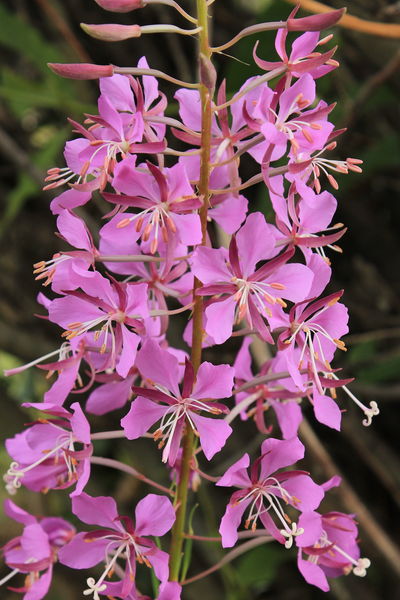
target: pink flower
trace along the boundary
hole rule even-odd
[[[346,229],[337,230],[342,227],[340,223],[330,226],[331,221],[336,210],[337,202],[333,195],[325,191],[317,195],[312,189],[299,180],[291,185],[287,200],[284,196],[283,179],[277,176],[274,180],[274,185],[270,192],[272,204],[275,211],[277,227],[282,234],[277,243],[280,247],[285,246],[298,246],[308,259],[313,248],[328,262],[323,249],[324,245],[333,250],[341,251],[338,247],[332,245],[342,237]]]
[[[254,48],[253,55],[256,64],[263,70],[270,71],[285,66],[287,70],[286,79],[292,76],[299,77],[305,73],[310,73],[314,79],[321,77],[338,66],[337,62],[331,60],[336,48],[323,53],[315,52],[315,48],[322,45],[331,39],[332,35],[319,40],[320,35],[319,31],[308,31],[297,38],[293,42],[289,57],[286,50],[286,42],[288,33],[287,29],[283,28],[278,30],[275,40],[275,49],[281,60],[276,62],[266,61],[258,57],[256,53],[258,41]]]
[[[299,548],[298,555],[298,568],[307,582],[325,591],[329,591],[329,584],[326,576],[335,577],[352,572],[356,575],[362,577],[366,576],[366,570],[370,565],[370,560],[366,558],[360,558],[360,550],[357,542],[358,530],[353,515],[349,515],[338,512],[332,512],[321,515],[315,511],[303,513],[299,519],[299,525],[305,532],[296,538],[296,543]],[[303,559],[303,553],[308,555],[307,559]]]
[[[34,491],[45,491],[49,489],[63,489],[76,484],[76,488],[72,496],[79,494],[85,486],[90,476],[90,457],[92,453],[92,448],[89,424],[78,403],[71,404],[72,413],[59,406],[46,403],[26,403],[22,406],[35,408],[44,412],[54,418],[41,419],[35,424],[13,438],[6,440],[6,447],[9,454],[14,459],[5,477],[7,490],[12,494],[22,485]],[[82,449],[76,448],[77,443]]]
[[[51,584],[53,564],[57,561],[57,555],[59,551],[75,534],[75,528],[68,522],[60,518],[46,517],[38,519],[17,506],[10,500],[5,500],[4,505],[4,511],[7,516],[24,525],[23,533],[6,543],[2,550],[4,554],[6,564],[13,570],[0,581],[0,586],[11,580],[15,576],[20,573],[25,575],[24,585],[20,588],[8,587],[12,592],[24,593],[23,600],[41,600],[47,593]]]
[[[201,447],[208,461],[223,447],[233,429],[223,420],[200,416],[201,411],[215,415],[227,412],[227,408],[222,404],[208,400],[230,397],[232,392],[234,369],[227,365],[214,365],[206,361],[200,365],[196,378],[191,363],[187,360],[181,393],[178,385],[179,379],[178,360],[166,351],[161,349],[156,342],[148,338],[138,354],[136,364],[143,377],[152,382],[153,388],[132,388],[138,396],[132,403],[129,413],[120,421],[128,439],[136,439],[144,435],[155,422],[161,421],[153,436],[163,449],[162,460],[173,466],[177,458],[184,428],[190,426],[198,433]]]
[[[293,539],[302,532],[284,511],[280,501],[290,505],[301,511],[311,511],[318,507],[324,495],[322,487],[315,484],[305,471],[276,471],[292,464],[304,456],[304,446],[296,437],[289,440],[281,440],[270,438],[264,441],[261,447],[261,456],[252,464],[249,475],[250,457],[246,454],[229,468],[216,485],[229,487],[234,486],[240,489],[232,495],[220,525],[220,531],[223,547],[231,547],[237,542],[237,531],[246,510],[250,505],[248,516],[245,522],[245,527],[256,530],[258,518],[272,536],[288,548],[292,547]],[[278,527],[272,517],[271,512],[278,522]]]
[[[140,337],[136,332],[143,335],[145,331],[142,319],[149,317],[147,302],[147,284],[136,284],[111,282],[96,271],[90,279],[81,279],[79,286],[83,291],[70,291],[66,296],[53,300],[49,307],[49,320],[62,326],[66,330],[62,335],[68,340],[82,335],[94,328],[96,329],[95,340],[102,340],[101,352],[106,353],[108,342],[111,346],[109,368],[115,368],[118,374],[125,377],[133,365]]]
[[[83,594],[87,596],[93,594],[95,599],[100,594],[116,596],[120,598],[127,598],[134,589],[136,562],[153,568],[157,578],[164,583],[168,580],[168,554],[160,549],[146,536],[162,536],[170,530],[175,520],[175,511],[169,499],[159,495],[149,494],[137,504],[134,519],[127,516],[119,516],[114,498],[108,497],[93,497],[84,493],[72,499],[72,511],[83,522],[90,525],[99,525],[100,529],[78,533],[69,544],[63,547],[59,554],[60,563],[76,569],[87,569],[105,560],[104,572],[97,581],[92,576],[87,579],[88,588]],[[126,564],[122,581],[108,583],[104,580],[112,573],[121,560]]]
[[[60,169],[56,167],[49,170],[45,189],[51,189],[70,182],[79,192],[90,192],[98,188],[104,189],[113,174],[118,158],[123,159],[134,153],[153,153],[162,152],[165,148],[165,144],[162,140],[165,132],[165,125],[158,122],[151,122],[151,118],[162,117],[166,104],[164,96],[158,92],[157,79],[147,76],[143,77],[143,88],[133,77],[116,74],[99,80],[101,93],[98,102],[99,115],[89,115],[86,123],[90,123],[91,127],[86,129],[78,123],[70,121],[76,127],[75,131],[83,136],[66,143],[64,155],[68,167]],[[138,68],[149,68],[144,56],[138,63]],[[154,107],[154,101],[161,99]]]
[[[251,328],[255,328],[263,340],[273,343],[269,329],[263,320],[273,315],[270,309],[273,305],[287,306],[282,297],[296,302],[305,298],[311,286],[313,275],[309,268],[300,264],[285,264],[293,255],[293,251],[288,251],[266,263],[257,269],[257,263],[274,255],[275,240],[272,226],[268,225],[261,213],[252,213],[238,232],[232,239],[229,248],[229,262],[224,249],[217,250],[204,247],[196,249],[192,261],[192,270],[195,275],[205,285],[197,290],[197,294],[202,296],[215,294],[222,295],[210,303],[205,310],[206,322],[205,329],[218,345],[229,339],[234,324],[245,318]]]
[[[147,163],[147,170],[136,169],[134,161],[126,160],[117,168],[113,184],[118,191],[128,195],[106,193],[102,195],[106,200],[122,207],[133,207],[143,209],[138,214],[126,216],[118,224],[119,229],[134,221],[137,229],[143,241],[151,240],[150,249],[152,255],[156,252],[160,241],[166,243],[172,238],[176,236],[181,243],[192,246],[201,243],[202,238],[200,216],[191,212],[201,206],[201,200],[196,196],[183,168],[179,165],[161,170],[150,162]]]

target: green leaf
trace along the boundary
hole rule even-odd
[[[18,183],[10,193],[7,198],[6,205],[0,224],[0,237],[6,229],[21,210],[25,202],[30,196],[38,191],[38,186],[37,182],[32,180],[26,173],[21,173]],[[53,164],[63,145],[66,135],[66,129],[64,128],[54,133],[44,148],[34,154],[32,160],[35,165],[44,169],[49,165]]]
[[[17,14],[9,12],[5,7],[0,5],[0,44],[21,54],[36,66],[41,71],[47,73],[48,71],[47,62],[58,62],[63,60],[63,56],[58,49],[44,40],[35,28],[25,21]]]

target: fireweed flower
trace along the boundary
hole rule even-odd
[[[144,335],[145,331],[143,319],[149,316],[147,301],[147,285],[142,284],[111,282],[96,271],[90,279],[82,277],[79,286],[83,292],[71,291],[63,297],[53,300],[49,306],[49,320],[63,327],[66,331],[62,335],[68,340],[80,336],[91,330],[96,328],[95,339],[101,340],[102,344],[100,351],[105,354],[109,339],[111,346],[109,368],[115,368],[119,375],[125,376],[134,363],[137,348],[140,342],[140,335]]]
[[[233,384],[234,369],[228,365],[214,365],[206,361],[200,365],[196,378],[191,363],[187,360],[181,392],[178,385],[179,379],[178,360],[150,339],[144,343],[137,357],[136,364],[143,377],[149,380],[154,388],[131,388],[138,396],[132,403],[129,413],[120,421],[128,439],[138,439],[156,422],[161,421],[152,437],[158,442],[159,448],[163,448],[162,460],[173,466],[177,457],[185,427],[192,427],[198,434],[201,447],[208,461],[224,446],[233,429],[223,420],[204,417],[198,413],[203,412],[216,416],[228,411],[227,407],[212,400],[231,396]]]
[[[250,506],[244,527],[256,530],[258,519],[277,541],[284,543],[286,548],[290,548],[295,537],[303,533],[303,529],[298,527],[285,512],[281,502],[292,506],[300,511],[311,511],[318,507],[324,495],[323,488],[313,482],[305,471],[278,471],[304,457],[304,446],[298,439],[284,440],[269,438],[264,441],[261,447],[261,456],[252,464],[249,474],[250,459],[247,453],[229,468],[216,485],[228,487],[234,486],[240,489],[232,495],[220,525],[223,547],[235,546],[238,536],[237,531],[246,509]]]
[[[234,323],[238,323],[245,317],[251,328],[256,329],[264,341],[272,342],[270,331],[264,321],[272,314],[270,308],[275,305],[286,306],[283,298],[296,302],[305,298],[310,288],[313,277],[312,271],[303,264],[285,264],[293,255],[293,251],[289,251],[269,261],[257,269],[257,263],[275,254],[274,238],[271,234],[271,228],[260,213],[252,213],[230,243],[228,259],[225,249],[213,249],[201,247],[196,250],[192,259],[192,271],[204,285],[195,292],[203,296],[217,294],[224,295],[208,305],[205,311],[206,323],[205,330],[219,345],[230,337]]]
[[[110,497],[94,497],[83,493],[72,500],[72,512],[83,522],[90,525],[99,525],[99,529],[76,534],[72,541],[60,550],[59,559],[62,564],[77,569],[86,569],[104,561],[105,569],[97,581],[92,576],[87,579],[88,588],[82,593],[86,596],[93,596],[94,600],[98,599],[100,594],[115,596],[126,599],[134,588],[137,562],[153,569],[157,578],[164,583],[168,580],[168,554],[160,549],[146,536],[162,536],[170,530],[175,520],[175,512],[171,502],[167,497],[153,494],[149,494],[136,505],[135,517],[119,516],[115,500]],[[111,575],[122,560],[125,566],[122,578],[119,582],[105,582],[106,577]]]
[[[332,245],[342,237],[346,229],[337,230],[344,226],[340,223],[329,225],[336,210],[337,202],[333,195],[325,191],[317,195],[311,188],[298,180],[291,185],[287,199],[284,196],[283,178],[279,176],[273,179],[273,188],[269,191],[276,217],[277,235],[277,244],[280,248],[284,247],[297,246],[301,249],[307,260],[314,249],[329,263],[324,251],[325,246],[336,251],[341,251],[338,247]]]
[[[165,145],[162,141],[166,127],[161,123],[151,123],[145,122],[146,117],[162,117],[166,104],[164,96],[158,92],[157,79],[147,76],[143,78],[143,87],[133,78],[116,74],[109,78],[100,78],[101,93],[98,103],[99,115],[89,115],[86,123],[90,125],[89,130],[72,120],[75,131],[83,136],[66,143],[64,155],[68,167],[49,169],[45,189],[52,189],[68,183],[74,185],[77,190],[90,192],[98,188],[103,189],[111,178],[118,159],[123,160],[129,155],[135,153],[155,153],[165,150]],[[137,65],[141,68],[148,68],[147,60],[143,57]],[[156,105],[152,106],[159,97],[160,99]]]
[[[22,485],[34,491],[44,492],[50,489],[63,489],[76,484],[76,488],[72,496],[79,494],[85,486],[90,476],[90,457],[92,453],[92,448],[89,424],[78,403],[71,404],[72,413],[61,407],[45,403],[27,403],[22,406],[35,408],[49,414],[48,418],[41,419],[35,424],[13,438],[6,440],[6,449],[13,460],[7,473],[4,477],[7,491],[11,494],[15,494],[18,488]],[[77,443],[80,448],[76,449]]]
[[[259,100],[254,107],[246,108],[248,126],[255,131],[259,131],[266,140],[248,151],[259,163],[264,162],[263,158],[269,149],[271,153],[270,160],[277,160],[286,154],[288,142],[294,155],[301,151],[310,151],[322,149],[334,126],[327,121],[327,116],[333,108],[322,101],[314,108],[310,108],[315,98],[316,92],[314,79],[309,75],[305,74],[279,96],[278,106],[276,106],[276,95],[270,88],[265,87]]]
[[[298,547],[298,568],[307,582],[318,587],[324,591],[329,591],[329,585],[327,577],[335,577],[352,572],[356,575],[362,577],[366,576],[366,570],[370,565],[370,560],[366,558],[360,558],[360,551],[357,541],[358,531],[354,516],[337,512],[330,512],[322,515],[313,511],[303,513],[299,519],[299,526],[304,529],[304,533],[296,538],[296,543]],[[304,554],[309,556],[303,558]]]
[[[262,69],[266,71],[270,71],[285,65],[287,72],[284,77],[290,80],[293,76],[299,78],[305,73],[309,73],[315,80],[320,77],[331,71],[338,66],[337,61],[331,60],[336,48],[323,53],[314,50],[319,46],[322,46],[332,38],[331,34],[319,40],[320,32],[316,31],[307,32],[298,37],[292,44],[290,55],[288,56],[286,49],[286,44],[288,32],[285,28],[278,30],[275,40],[275,48],[277,53],[281,60],[273,62],[264,60],[258,57],[257,53],[258,41],[254,48],[253,57],[257,65]]]
[[[0,581],[0,587],[20,573],[25,576],[24,586],[18,588],[8,586],[9,590],[24,594],[24,600],[40,600],[45,597],[51,584],[53,564],[57,561],[57,556],[60,549],[75,536],[75,528],[62,518],[46,517],[38,519],[19,507],[10,500],[5,500],[4,505],[4,511],[7,516],[24,526],[22,534],[12,539],[3,546],[2,551],[6,564],[13,570]]]
[[[317,361],[326,366],[330,371],[330,363],[337,348],[346,351],[346,345],[339,339],[348,332],[348,312],[346,307],[338,302],[344,291],[340,291],[310,303],[306,301],[294,305],[288,314],[289,327],[279,335],[279,346],[281,350],[285,349],[285,356],[288,369],[293,379],[300,386],[300,370],[304,364],[310,364],[316,386],[321,394],[323,389],[319,382],[318,375]],[[301,350],[300,357],[295,359],[292,352],[296,346]]]
[[[191,212],[201,206],[201,200],[196,196],[184,170],[179,165],[161,170],[150,162],[147,163],[147,170],[140,166],[136,169],[135,162],[127,160],[117,168],[113,184],[116,190],[127,195],[106,193],[102,194],[106,200],[122,207],[132,207],[144,209],[137,214],[127,216],[119,221],[118,227],[123,227],[134,221],[143,241],[151,240],[150,250],[153,255],[157,250],[160,239],[166,244],[171,237],[177,236],[180,242],[186,245],[198,245],[202,240],[200,219],[199,215]]]

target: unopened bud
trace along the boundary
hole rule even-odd
[[[134,38],[140,37],[141,33],[141,27],[137,25],[103,24],[97,25],[81,23],[81,28],[89,35],[94,38],[109,42],[116,42]]]
[[[99,65],[88,63],[72,63],[68,64],[58,63],[48,63],[49,68],[56,74],[65,78],[83,80],[96,79],[104,77],[111,77],[113,74],[113,65]]]
[[[105,10],[112,12],[125,13],[141,8],[145,7],[145,3],[144,0],[94,0],[98,5]]]
[[[287,31],[320,31],[334,26],[342,17],[347,10],[343,8],[338,10],[330,11],[326,13],[300,18],[289,18],[287,21]]]
[[[215,88],[217,77],[216,71],[210,59],[205,56],[204,54],[200,54],[200,80],[203,85],[209,90],[213,92]]]

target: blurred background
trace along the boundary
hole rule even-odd
[[[337,158],[356,157],[364,160],[364,174],[339,177],[337,219],[350,229],[340,243],[344,254],[333,256],[334,276],[330,291],[345,288],[344,302],[349,306],[351,334],[344,340],[349,350],[335,360],[347,376],[357,377],[352,389],[364,402],[379,401],[381,412],[369,429],[361,426],[362,414],[343,401],[346,411],[341,435],[319,425],[309,416],[315,438],[307,428],[301,434],[309,448],[306,467],[320,483],[337,467],[350,485],[330,493],[323,509],[359,513],[362,554],[373,561],[366,580],[351,576],[332,582],[332,591],[326,594],[306,584],[296,569],[295,553],[272,545],[256,548],[207,579],[185,588],[185,599],[196,600],[206,596],[211,600],[296,600],[364,598],[370,600],[400,597],[399,511],[400,499],[400,460],[396,454],[399,439],[400,365],[400,247],[399,242],[400,220],[400,74],[400,3],[386,0],[353,0],[348,6],[349,13],[367,21],[390,25],[379,29],[383,36],[356,30],[354,22],[333,31],[340,68],[319,81],[319,95],[329,102],[338,101],[333,117],[336,126],[349,128],[338,140]],[[80,30],[79,23],[180,23],[166,7],[154,5],[130,15],[108,15],[93,2],[76,0],[2,0],[0,7],[0,290],[0,370],[31,360],[58,347],[58,328],[32,316],[39,311],[35,298],[40,289],[31,272],[32,263],[45,259],[64,246],[53,234],[56,223],[47,206],[56,193],[41,191],[45,171],[52,166],[63,166],[62,152],[65,141],[72,137],[66,116],[82,122],[84,113],[96,112],[97,82],[75,82],[58,78],[47,69],[46,62],[91,62],[132,66],[145,54],[151,66],[188,81],[195,77],[194,40],[162,35],[109,45],[89,38]],[[282,0],[216,0],[213,6],[213,37],[216,45],[224,43],[242,28],[259,21],[285,19],[293,4]],[[7,380],[0,374],[3,439],[15,434],[29,418],[20,402],[39,401],[48,384],[39,370],[31,370]],[[95,466],[95,475],[87,491],[94,495],[114,494],[127,515],[135,501],[148,491],[142,483]],[[247,38],[229,51],[237,60],[225,55],[216,56],[219,79],[226,77],[230,93],[257,71],[250,57],[256,38]],[[151,443],[142,439],[133,450],[128,442],[103,442],[96,453],[124,460],[147,473],[160,471],[158,453]],[[22,488],[16,498],[17,503],[36,514],[58,514],[68,517],[68,492],[51,492],[46,495],[27,494]],[[70,572],[57,565],[54,586],[48,596],[51,600],[80,599],[87,573]],[[206,522],[206,535],[215,535],[225,497],[206,484],[200,490],[201,507],[195,520]],[[215,475],[258,442],[253,425],[246,424],[240,438],[233,440],[212,468]],[[218,561],[222,554],[215,544],[194,543],[191,575]],[[117,429],[124,410],[94,420],[94,430]],[[260,56],[274,61],[274,33],[260,36]],[[0,545],[20,532],[15,523],[1,519]],[[263,186],[246,193],[254,208],[268,207]],[[221,362],[232,360],[233,349],[210,351],[207,358]],[[100,215],[94,207],[81,212],[94,232]],[[9,456],[0,450],[1,472],[8,470]],[[18,596],[2,588],[0,598],[10,600]],[[179,328],[174,335],[174,343],[184,346]],[[172,98],[174,90],[163,83],[160,88]],[[330,7],[339,8],[344,3],[330,0]],[[177,114],[177,105],[171,104],[169,114]],[[139,583],[148,589],[147,575]],[[194,2],[181,2],[189,11]]]

